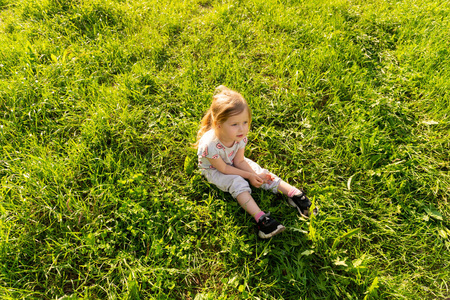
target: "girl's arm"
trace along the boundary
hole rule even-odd
[[[234,165],[239,169],[253,173],[260,177],[263,181],[265,183],[272,179],[270,174],[266,174],[266,173],[259,174],[255,173],[255,172],[245,160],[244,153],[244,148],[242,148],[238,150],[234,159]]]
[[[249,180],[252,185],[258,188],[264,183],[263,179],[261,178],[250,168],[250,170],[246,170],[227,165],[220,157],[216,159],[208,158],[207,158],[211,165],[215,168],[220,172],[227,175],[238,175],[244,178]],[[240,149],[238,152],[239,153]]]
[[[245,160],[244,153],[244,148],[242,148],[238,150],[235,156],[233,164],[239,169],[255,174],[256,174],[254,171],[248,164]]]

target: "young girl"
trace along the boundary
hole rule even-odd
[[[206,179],[223,191],[229,192],[246,212],[253,216],[257,224],[259,237],[266,239],[284,231],[285,227],[267,213],[261,210],[252,197],[249,183],[255,187],[278,193],[279,191],[288,196],[288,201],[292,206],[296,207],[301,215],[308,218],[311,203],[304,192],[288,184],[275,175],[262,168],[257,164],[244,156],[244,152],[251,121],[251,111],[245,99],[238,92],[231,90],[224,86],[219,86],[214,93],[212,105],[203,118],[197,135],[198,159],[198,165]]]

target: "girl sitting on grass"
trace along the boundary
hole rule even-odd
[[[198,165],[206,179],[223,191],[229,192],[246,212],[253,216],[257,224],[259,238],[266,239],[284,231],[285,227],[267,213],[261,210],[252,197],[249,183],[257,188],[262,188],[276,193],[281,192],[288,197],[289,204],[297,208],[301,215],[308,218],[311,203],[304,192],[292,186],[244,156],[244,152],[251,121],[251,111],[246,101],[240,93],[219,85],[214,94],[211,106],[201,121],[201,125],[197,135]],[[314,210],[315,215],[318,210]]]

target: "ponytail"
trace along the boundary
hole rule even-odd
[[[197,140],[195,144],[194,145],[195,148],[197,148],[200,140],[203,135],[212,128],[213,120],[211,109],[209,109],[203,117],[200,124],[200,128],[197,134]]]

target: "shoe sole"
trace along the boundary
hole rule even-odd
[[[272,231],[271,233],[265,234],[264,232],[260,231],[258,232],[258,236],[263,239],[267,239],[272,237],[282,232],[286,229],[282,224],[278,225],[276,230]]]

